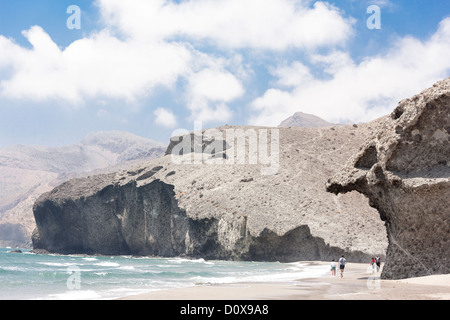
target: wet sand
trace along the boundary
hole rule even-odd
[[[429,276],[402,280],[380,280],[380,272],[374,272],[369,268],[369,264],[347,263],[343,278],[340,277],[340,270],[336,271],[336,276],[331,276],[331,272],[327,275],[321,277],[304,279],[288,282],[243,283],[211,285],[202,285],[191,287],[157,291],[123,298],[121,300],[450,300],[450,274]],[[329,271],[329,262],[308,262],[314,265],[321,265]]]

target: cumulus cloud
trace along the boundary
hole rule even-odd
[[[13,40],[0,35],[0,98],[35,101],[63,101],[77,108],[89,100],[123,100],[125,105],[130,105],[150,95],[160,87],[168,88],[178,103],[182,102],[190,113],[190,120],[213,121],[229,121],[235,115],[232,105],[250,93],[245,81],[259,81],[253,73],[258,54],[268,52],[283,57],[267,70],[273,78],[270,89],[252,102],[249,109],[253,114],[249,120],[249,124],[276,125],[297,111],[313,113],[330,121],[365,121],[389,112],[400,100],[422,89],[449,73],[450,19],[443,20],[434,35],[424,41],[409,37],[400,38],[386,54],[367,57],[361,61],[355,61],[345,47],[354,32],[354,20],[326,1],[288,0],[186,0],[182,1],[154,0],[95,0],[105,28],[72,43],[67,48],[60,48],[42,27],[35,26],[23,32],[23,36],[30,42],[31,48],[21,46]],[[159,125],[174,126],[177,121],[172,111],[159,107],[154,114]],[[292,62],[290,53],[293,48],[299,55]],[[392,1],[379,0],[378,5],[388,6]],[[102,108],[108,112],[107,104]]]
[[[234,75],[225,70],[206,68],[190,76],[187,90],[188,102],[188,107],[191,111],[191,120],[207,122],[216,119],[223,121],[228,121],[232,116],[232,112],[226,104],[240,97],[244,92],[244,88]]]
[[[253,101],[251,105],[254,115],[250,120],[250,124],[267,125],[277,125],[283,120],[297,111],[315,114],[331,122],[362,121],[368,121],[391,112],[400,100],[409,97],[431,85],[436,81],[448,76],[450,69],[450,18],[442,20],[437,31],[428,40],[422,41],[410,36],[399,38],[396,44],[386,54],[368,57],[357,64],[346,52],[337,50],[326,55],[310,54],[308,61],[309,67],[300,62],[295,62],[290,65],[282,65],[271,72],[279,78],[275,86]],[[311,69],[321,70],[323,74],[313,76]]]
[[[302,63],[298,61],[294,61],[289,65],[279,65],[277,68],[271,67],[269,71],[273,76],[277,78],[276,85],[282,87],[295,87],[300,85],[305,84],[313,79],[313,75],[308,67]]]
[[[335,6],[319,1],[311,5],[311,1],[295,0],[188,0],[179,2],[164,0],[95,0],[105,28],[71,43],[67,48],[60,48],[40,25],[23,31],[23,36],[30,42],[31,48],[21,46],[13,40],[0,35],[0,98],[34,101],[54,101],[77,108],[82,107],[86,101],[123,100],[125,105],[130,105],[148,96],[159,87],[167,88],[182,97],[194,120],[211,121],[217,119],[223,121],[231,119],[233,114],[229,104],[244,95],[245,91],[242,82],[251,69],[236,50],[285,50],[291,48],[309,49],[341,45],[351,37],[353,20],[346,18]],[[174,119],[163,109],[158,109],[156,116],[159,123],[172,124]],[[177,87],[181,81],[186,87]],[[214,49],[202,50],[203,46]]]
[[[174,128],[177,124],[176,116],[173,113],[173,112],[167,109],[163,108],[158,108],[154,111],[155,119],[155,123],[162,126],[170,128]]]
[[[5,97],[19,99],[39,100],[56,99],[69,102],[75,106],[86,99],[103,97],[115,99],[119,98],[131,101],[144,95],[158,85],[172,86],[177,80],[188,68],[191,57],[191,52],[183,46],[173,43],[167,43],[163,45],[147,42],[122,41],[105,31],[74,42],[62,51],[44,30],[37,25],[22,33],[32,45],[31,49],[21,47],[9,39],[0,36],[0,60],[12,67],[12,76],[8,79],[4,79],[0,84],[0,93]]]
[[[293,47],[302,48],[311,48],[342,44],[352,35],[352,26],[355,20],[344,18],[339,9],[325,2],[317,1],[310,7],[310,1],[288,0],[190,0],[177,3],[171,1],[161,0],[148,1],[144,0],[96,0],[102,11],[105,23],[125,36],[132,38],[159,39],[170,39],[177,36],[186,37],[191,40],[203,41],[223,48],[253,48],[275,50],[281,50]]]

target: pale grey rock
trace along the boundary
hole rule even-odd
[[[402,100],[390,116],[379,122],[373,136],[362,146],[361,150],[352,157],[344,168],[330,180],[327,186],[328,191],[338,194],[356,190],[368,197],[371,205],[379,211],[381,219],[385,221],[389,243],[385,266],[381,277],[388,279],[397,279],[437,274],[450,273],[450,115],[450,77],[437,83],[432,87],[408,99]]]
[[[314,115],[301,112],[296,112],[294,115],[286,119],[280,123],[279,127],[324,127],[333,126],[333,124],[326,121],[321,118]]]
[[[214,139],[204,131],[187,136],[201,138],[197,141],[187,140],[186,148],[181,152],[174,141],[169,146],[166,156],[138,164],[113,174],[92,176],[79,180],[72,180],[41,196],[35,203],[34,211],[37,227],[33,237],[34,249],[63,253],[86,253],[200,257],[208,259],[263,260],[277,261],[330,260],[344,254],[351,261],[367,261],[374,254],[384,255],[387,245],[386,232],[376,210],[369,206],[366,198],[356,192],[336,197],[325,190],[327,179],[341,168],[345,162],[370,135],[373,124],[369,123],[358,126],[338,126],[334,128],[293,128],[227,127],[218,128]],[[254,132],[264,132],[275,137],[279,132],[279,166],[273,174],[263,174],[269,165],[263,163],[251,164],[248,160],[242,164],[238,163],[237,153],[230,153],[238,147],[225,140],[227,130],[239,132],[238,137]],[[195,163],[202,151],[206,154],[201,163]],[[179,163],[180,159],[172,156],[181,153],[186,162]],[[235,164],[226,163],[234,158]],[[251,149],[247,146],[247,158]]]

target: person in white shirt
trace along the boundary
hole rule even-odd
[[[333,259],[331,263],[331,270],[332,276],[336,276],[336,269],[337,265],[334,259]]]

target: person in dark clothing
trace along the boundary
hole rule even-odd
[[[339,260],[339,265],[341,273],[341,278],[343,278],[344,268],[345,268],[346,260],[344,257],[344,256],[343,254]]]

